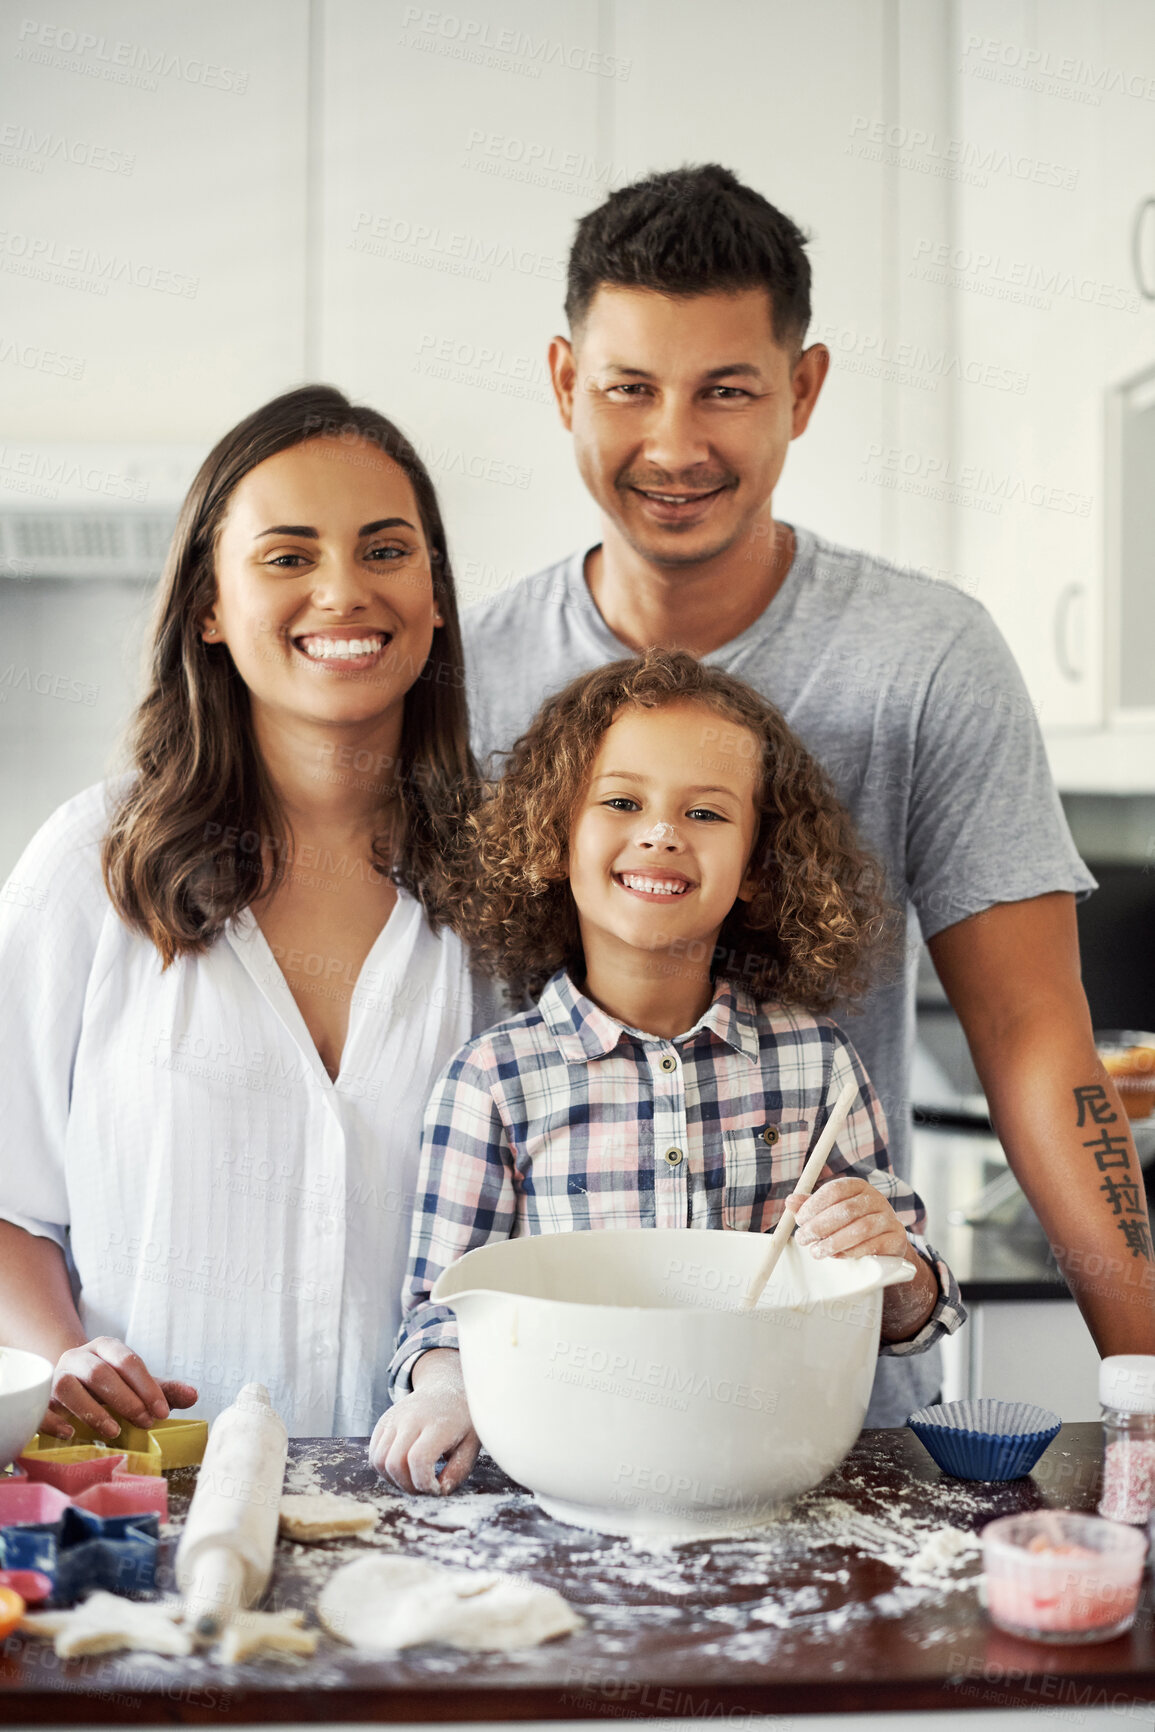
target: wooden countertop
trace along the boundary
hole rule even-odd
[[[727,1719],[737,1715],[1108,1706],[1155,1699],[1155,1638],[1149,1585],[1133,1632],[1108,1644],[1055,1647],[1021,1642],[993,1631],[978,1601],[976,1555],[944,1574],[914,1562],[929,1533],[945,1525],[975,1533],[995,1515],[1045,1506],[1093,1509],[1098,1495],[1101,1432],[1097,1424],[1066,1425],[1029,1479],[995,1486],[955,1481],[941,1475],[909,1430],[865,1432],[841,1469],[795,1505],[781,1526],[735,1538],[655,1551],[554,1523],[490,1463],[482,1462],[468,1491],[445,1501],[391,1497],[366,1463],[363,1440],[294,1440],[286,1490],[324,1489],[376,1498],[383,1511],[375,1541],[446,1563],[503,1567],[557,1588],[589,1618],[586,1630],[515,1657],[426,1648],[398,1658],[361,1655],[324,1635],[314,1660],[286,1664],[268,1660],[226,1668],[203,1656],[185,1660],[129,1655],[60,1662],[48,1643],[11,1636],[0,1647],[0,1720],[11,1723],[353,1721],[491,1721],[637,1717]],[[330,1571],[364,1553],[370,1541],[307,1547],[281,1541],[269,1603],[311,1608]],[[170,1475],[174,1525],[164,1540],[163,1588],[171,1583],[171,1554],[194,1479],[188,1472]]]

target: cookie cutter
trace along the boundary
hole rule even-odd
[[[34,1571],[50,1579],[53,1600],[65,1604],[99,1588],[120,1594],[145,1593],[154,1591],[159,1534],[158,1514],[101,1516],[69,1503],[57,1520],[0,1528],[0,1569]]]
[[[106,1483],[123,1470],[125,1457],[123,1452],[115,1452],[94,1446],[72,1446],[35,1452],[30,1444],[29,1451],[22,1455],[15,1464],[17,1473],[31,1481],[49,1484],[72,1498],[100,1483]]]
[[[16,1524],[23,1525],[53,1523],[59,1520],[71,1501],[65,1492],[46,1484],[40,1484],[24,1479],[13,1478],[0,1484],[0,1531]]]
[[[58,1521],[68,1507],[78,1507],[100,1517],[138,1515],[152,1513],[166,1521],[168,1512],[168,1486],[162,1476],[124,1476],[93,1485],[73,1496],[51,1484],[15,1477],[0,1482],[0,1530],[15,1525],[42,1524]]]
[[[37,1466],[52,1469],[73,1467],[80,1463],[118,1458],[124,1469],[136,1475],[158,1476],[162,1473],[160,1445],[145,1450],[129,1451],[119,1445],[115,1450],[98,1443],[59,1447],[59,1440],[38,1433],[25,1448],[18,1460],[19,1467],[41,1479],[49,1479],[46,1472],[34,1473]],[[66,1476],[56,1475],[57,1480]]]
[[[96,1484],[71,1500],[74,1505],[100,1517],[127,1516],[153,1513],[162,1521],[168,1520],[168,1486],[163,1477],[120,1474],[109,1482]]]
[[[21,1455],[21,1464],[27,1466],[27,1457],[75,1460],[74,1450],[84,1448],[106,1454],[122,1453],[125,1457],[125,1471],[138,1474],[158,1474],[164,1470],[196,1466],[202,1461],[208,1435],[208,1422],[204,1420],[170,1418],[145,1429],[122,1422],[119,1435],[111,1444],[99,1438],[96,1432],[79,1420],[71,1421],[75,1432],[67,1445],[48,1434],[39,1431]]]

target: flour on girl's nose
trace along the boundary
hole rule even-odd
[[[679,839],[677,833],[672,825],[663,821],[654,824],[649,831],[636,837],[635,844],[652,843],[659,844],[667,842],[675,842]]]

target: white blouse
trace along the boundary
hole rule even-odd
[[[387,1371],[397,1325],[419,1158],[422,1113],[434,1079],[460,1045],[503,1014],[494,988],[471,973],[465,949],[452,933],[432,933],[420,904],[402,890],[357,979],[339,1077],[331,1081],[279,967],[252,913],[246,910],[204,956],[179,960],[163,971],[155,946],[121,922],[103,887],[98,856],[108,817],[105,783],[62,806],[35,836],[0,895],[0,1048],[6,1071],[0,1143],[0,1217],[60,1243],[69,1258],[80,1316],[88,1338],[105,1333],[126,1340],[157,1377],[186,1379],[200,1390],[194,1415],[213,1417],[251,1379],[265,1383],[292,1436],[367,1434],[387,1404]]]

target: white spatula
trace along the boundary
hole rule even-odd
[[[834,1105],[827,1122],[795,1186],[793,1195],[809,1196],[833,1146],[859,1093],[859,1083],[852,1077],[844,1086]],[[795,1228],[796,1216],[788,1203],[770,1238],[765,1257],[746,1292],[739,1308],[747,1310],[756,1306]]]

